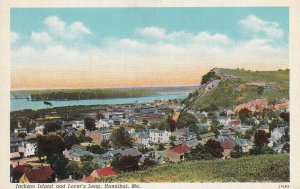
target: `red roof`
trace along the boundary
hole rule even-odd
[[[27,166],[23,165],[17,165],[13,170],[14,173],[21,172],[25,173],[23,172],[29,169]]]
[[[47,166],[43,166],[43,167],[36,169],[27,169],[24,173],[28,179],[31,183],[40,183],[45,182],[50,178],[53,171],[52,171],[51,167]]]
[[[222,140],[224,141],[220,141],[220,143],[224,150],[225,149],[233,149],[235,147],[235,143],[231,140]]]
[[[101,169],[95,170],[95,171],[99,177],[114,176],[116,175],[116,173],[113,169],[112,167],[106,167]]]
[[[229,123],[232,125],[239,125],[240,123],[240,121],[236,120],[234,120]]]
[[[92,182],[94,180],[94,176],[93,178],[90,174],[89,176],[83,179],[83,182]]]
[[[183,154],[188,152],[192,149],[184,143],[180,146],[169,149],[172,151],[179,154]]]

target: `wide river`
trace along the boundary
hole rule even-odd
[[[186,97],[187,97],[188,93],[173,93],[171,94],[161,94],[150,96],[145,97],[125,98],[100,99],[82,100],[57,101],[50,101],[53,105],[53,107],[76,106],[77,105],[100,105],[121,104],[126,104],[133,103],[136,101],[140,102],[138,103],[150,102],[155,100],[170,99],[182,99]],[[44,104],[44,101],[27,101],[27,99],[11,99],[10,101],[10,105],[11,111],[23,110],[24,109],[44,109],[48,107]]]

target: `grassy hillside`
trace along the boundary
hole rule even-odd
[[[241,69],[226,69],[216,68],[213,70],[217,75],[221,76],[221,81],[218,86],[207,92],[204,92],[205,85],[197,91],[199,95],[195,95],[186,100],[186,102],[193,102],[188,105],[192,108],[197,109],[207,108],[211,103],[215,104],[219,107],[230,108],[236,105],[258,98],[266,98],[270,101],[285,98],[289,98],[289,70],[277,71],[248,71]]]
[[[140,171],[120,174],[115,177],[97,180],[97,182],[289,182],[289,154],[275,154],[271,155],[249,156],[237,159],[221,160],[223,159],[200,161],[189,161],[177,163],[168,163],[150,168]]]

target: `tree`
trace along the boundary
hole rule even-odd
[[[213,156],[205,150],[205,148],[200,142],[196,147],[195,149],[192,149],[190,153],[186,154],[186,159],[189,160],[208,160],[213,158]]]
[[[24,132],[21,132],[20,134],[19,132],[17,136],[21,138],[24,138],[28,135]]]
[[[113,130],[111,136],[111,140],[113,147],[117,148],[128,147],[132,147],[133,144],[133,140],[128,132],[126,132],[125,128],[122,126],[118,128]]]
[[[158,145],[158,149],[156,149],[160,151],[165,150],[165,145],[163,143],[159,143]]]
[[[80,144],[81,140],[80,142],[79,136],[78,138],[73,132],[71,135],[68,135],[64,136],[65,145],[67,149],[71,149],[72,146],[76,144]]]
[[[223,151],[224,151],[220,143],[220,142],[210,139],[210,141],[209,139],[205,145],[204,144],[205,150],[206,152],[210,153],[213,157],[217,157],[218,158],[223,157]]]
[[[255,144],[258,148],[262,148],[262,147],[267,145],[269,142],[268,137],[269,139],[269,134],[264,131],[260,130],[256,132],[254,136],[254,140]]]
[[[54,154],[54,155],[49,157],[47,160],[49,164],[50,164],[52,169],[53,169],[55,173],[58,177],[58,178],[63,179],[68,177],[68,176],[65,171],[66,165],[68,164],[69,160],[66,158],[65,158],[63,154]]]
[[[251,111],[248,109],[246,108],[241,109],[238,113],[239,115],[239,117],[242,123],[247,123],[248,125],[251,121],[250,122],[251,115]]]
[[[45,123],[44,134],[46,134],[50,132],[55,132],[61,129],[61,124],[60,124],[57,122],[47,122],[49,123]]]
[[[231,151],[230,156],[234,158],[238,158],[243,156],[244,154],[241,146],[237,145],[235,145],[234,149]]]
[[[201,85],[206,84],[213,80],[217,79],[221,79],[222,78],[213,71],[209,71],[207,74],[203,75],[201,81]]]
[[[87,149],[89,151],[96,154],[103,154],[108,151],[106,150],[99,145],[90,145],[92,146],[88,146]]]
[[[162,120],[160,121],[156,121],[151,123],[151,128],[155,128],[161,130],[170,130],[170,129],[167,122],[165,121],[167,120]]]
[[[94,159],[93,156],[89,155],[84,155],[80,157],[80,161],[83,162],[90,162]]]
[[[81,168],[84,175],[89,175],[93,172],[92,171],[100,168],[100,166],[94,161],[92,160],[94,159],[93,156],[89,155],[84,155],[80,157],[81,162],[82,164]]]
[[[72,177],[73,178],[77,180],[81,180],[83,177],[83,173],[80,167],[80,163],[75,161],[69,161],[66,166],[65,169],[66,175],[69,175],[67,176],[71,175]]]
[[[65,151],[65,145],[63,140],[60,136],[51,134],[52,135],[41,136],[37,138],[37,153],[39,157],[46,155],[47,157],[47,159],[52,156],[56,154],[61,154],[64,149]]]
[[[190,113],[184,112],[182,112],[179,116],[179,117],[176,124],[177,126],[177,128],[183,128],[187,127],[192,130],[196,128],[195,127],[198,122],[194,115]]]
[[[282,112],[281,114],[280,112],[280,116],[288,125],[290,121],[290,116],[289,112]]]
[[[145,158],[143,163],[142,166],[143,168],[147,168],[155,165],[155,161],[152,160],[148,158]]]
[[[138,160],[137,158],[130,156],[123,156],[122,158],[118,159],[118,158],[113,160],[111,164],[114,170],[119,171],[117,172],[124,171],[135,171],[139,169]]]
[[[253,130],[251,129],[248,130],[247,129],[244,137],[244,138],[250,140],[252,139],[253,134]]]
[[[168,127],[169,125],[169,130],[172,132],[176,130],[176,124],[175,120],[173,120],[172,116],[169,115],[167,119]]]
[[[91,131],[95,130],[95,119],[94,119],[90,117],[85,117],[84,120],[84,125],[87,130]]]
[[[96,115],[97,120],[99,121],[100,119],[104,119],[105,118],[103,113],[101,112],[97,112]]]
[[[258,85],[257,90],[258,95],[262,95],[264,91],[264,87],[263,86],[259,86]]]
[[[108,151],[111,147],[110,143],[107,141],[102,141],[101,143],[101,147],[106,151]]]

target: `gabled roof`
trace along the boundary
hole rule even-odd
[[[179,154],[183,154],[189,152],[191,149],[189,146],[184,143],[185,144],[183,144],[180,146],[169,149],[174,152]]]
[[[87,176],[87,177],[83,179],[83,182],[92,182],[94,179],[94,177],[93,177],[91,175]]]
[[[224,150],[225,149],[233,149],[235,147],[235,143],[231,140],[221,140],[220,143]]]
[[[110,166],[111,167],[107,167],[100,169],[94,170],[95,173],[100,177],[111,176],[115,176],[116,174],[116,173],[112,167]]]
[[[186,144],[190,147],[194,147],[198,145],[199,141],[197,139],[194,139],[186,141]]]
[[[31,183],[40,183],[48,181],[48,180],[53,172],[51,168],[52,167],[46,166],[42,166],[42,167],[35,169],[29,169],[25,170],[24,174],[25,174],[28,179]]]

